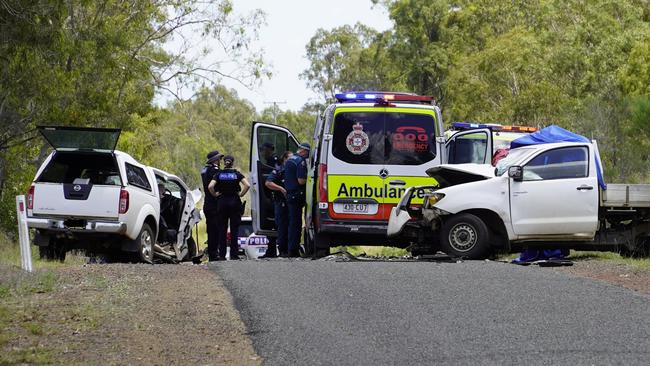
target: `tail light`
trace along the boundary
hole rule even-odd
[[[325,164],[320,164],[319,167],[319,174],[318,178],[319,186],[318,184],[319,194],[319,202],[322,203],[327,203],[328,201],[327,188],[327,165]]]
[[[120,192],[119,209],[119,214],[126,214],[129,208],[129,192],[123,188],[122,188]]]
[[[34,197],[35,187],[33,184],[29,189],[28,195],[27,198],[27,209],[29,209],[29,210],[33,209]]]

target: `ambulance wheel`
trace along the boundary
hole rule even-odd
[[[314,247],[313,258],[316,259],[324,257],[330,255],[330,239],[331,239],[328,235],[324,234],[315,233],[314,238]]]
[[[307,229],[303,229],[304,247],[304,255],[305,257],[309,257],[313,255],[314,251],[314,242]]]
[[[453,216],[444,222],[442,227],[440,241],[442,251],[453,257],[462,257],[468,259],[485,259],[489,253],[489,232],[487,227],[481,219],[473,214],[465,213]]]

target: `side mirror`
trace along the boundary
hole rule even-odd
[[[508,170],[508,174],[510,178],[511,178],[515,181],[522,181],[523,179],[523,167],[521,166],[510,166]]]

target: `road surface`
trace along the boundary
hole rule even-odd
[[[583,365],[604,364],[647,365],[650,359],[650,296],[615,286],[562,274],[547,268],[523,267],[495,262],[434,263],[428,262],[341,262],[278,259],[267,261],[220,262],[211,267],[218,273],[231,293],[252,339],[255,350],[270,365],[413,365],[421,364],[484,365],[537,365],[560,364]]]

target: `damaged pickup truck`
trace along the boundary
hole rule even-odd
[[[634,256],[646,256],[650,254],[650,185],[616,184],[604,185],[597,145],[590,142],[562,142],[541,144],[515,148],[494,167],[476,164],[443,165],[429,169],[426,173],[437,180],[438,185],[414,187],[408,189],[390,215],[387,235],[393,239],[410,240],[413,255],[434,253],[439,250],[453,256],[471,259],[484,259],[498,251],[512,251],[524,248],[560,248],[590,250],[615,250]]]
[[[135,261],[153,262],[154,258],[174,262],[199,259],[199,254],[192,230],[201,218],[196,205],[202,195],[198,189],[191,191],[180,178],[166,172],[141,164],[128,154],[114,149],[120,134],[120,129],[57,127],[38,127],[41,133],[54,149],[38,170],[29,191],[27,199],[28,226],[36,230],[34,242],[39,248],[40,257],[64,261],[67,252],[74,249],[82,249],[93,254],[121,254],[118,258],[127,257]]]

